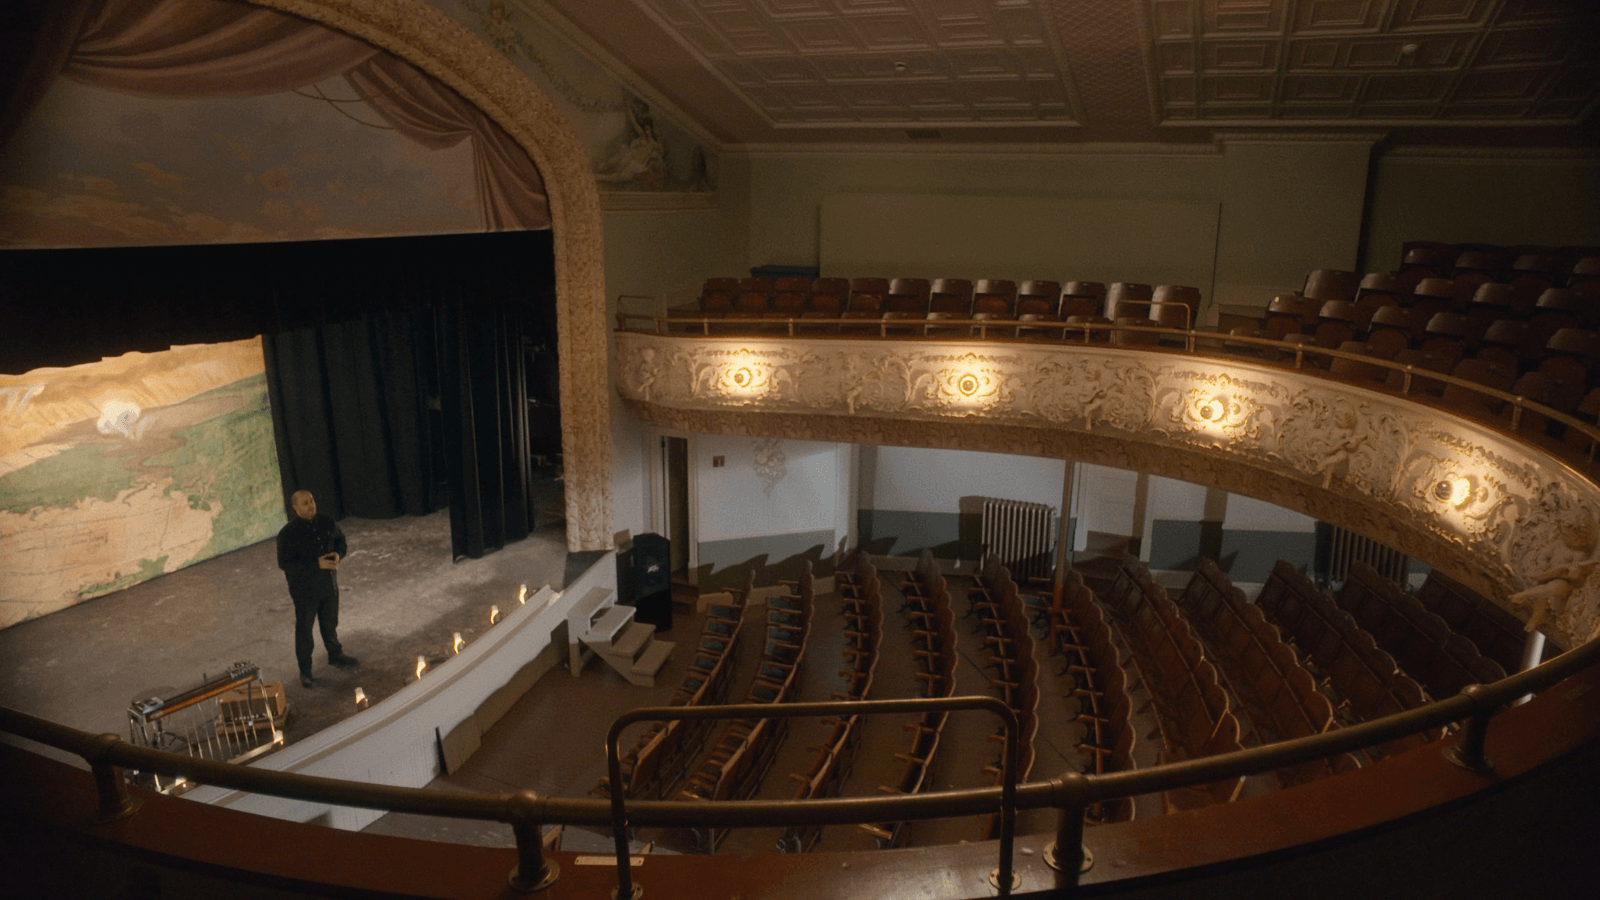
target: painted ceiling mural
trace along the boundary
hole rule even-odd
[[[434,6],[472,30],[529,76],[569,120],[587,150],[602,191],[705,192],[715,191],[714,160],[696,139],[624,87],[618,80],[518,7],[514,0],[429,0]]]
[[[0,247],[112,246],[275,241],[477,231],[480,227],[470,141],[433,151],[396,134],[363,104],[333,102],[354,97],[351,88],[337,77],[306,90],[248,98],[210,99],[151,99],[94,88],[61,77],[0,154]]]
[[[256,97],[150,98],[87,85],[62,76],[0,150],[0,247],[77,247],[275,241],[469,232],[483,229],[484,215],[476,188],[473,141],[433,150],[397,132],[342,76],[300,88]],[[527,16],[489,0],[440,4],[525,71],[566,115],[586,145],[602,191],[659,192],[710,191],[713,184],[706,154],[698,142],[623,87],[616,79]]]

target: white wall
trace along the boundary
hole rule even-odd
[[[781,440],[786,472],[767,493],[756,467],[755,438],[700,434],[695,440],[698,487],[698,513],[696,540],[701,544],[761,536],[835,530],[839,472],[838,454],[848,452],[848,445],[792,440]],[[726,465],[714,469],[712,463],[715,456],[724,456]]]
[[[878,447],[872,481],[874,486],[871,499],[861,498],[866,509],[957,514],[961,497],[976,496],[1044,503],[1059,507],[1064,477],[1064,460],[967,451],[898,447]]]
[[[1142,530],[1142,522],[1135,522],[1134,517],[1137,486],[1137,472],[1095,465],[1086,464],[1079,466],[1078,475],[1080,486],[1077,491],[1079,506],[1075,513],[1079,519],[1074,550],[1085,549],[1086,532],[1093,531],[1116,535],[1137,536]]]
[[[1311,533],[1315,531],[1316,519],[1270,503],[1239,495],[1229,495],[1223,528],[1230,531],[1265,531],[1299,533]]]
[[[899,276],[1121,281],[1194,285],[1210,295],[1219,204],[1213,199],[1070,196],[1063,197],[848,193],[824,197],[821,212],[821,265],[825,274],[843,276]]]

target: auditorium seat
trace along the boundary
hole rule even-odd
[[[1154,288],[1150,284],[1127,282],[1113,282],[1107,286],[1102,314],[1113,320],[1123,316],[1149,317]]]
[[[1360,286],[1362,276],[1356,272],[1340,270],[1317,269],[1309,273],[1301,291],[1301,295],[1322,301],[1336,300],[1343,301],[1353,301]]]

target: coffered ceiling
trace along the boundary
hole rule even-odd
[[[1600,79],[1600,0],[509,0],[587,44],[636,86],[642,83],[725,146],[759,146],[865,142],[1210,142],[1216,132],[1385,134],[1392,143],[1594,147]]]

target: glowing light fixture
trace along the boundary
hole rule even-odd
[[[525,584],[521,584],[518,596],[518,601],[520,605],[526,605],[527,585]]]
[[[490,624],[492,625],[496,624],[500,616],[500,611],[498,605],[491,605],[490,614]]]
[[[427,668],[427,662],[425,656],[418,655],[415,670],[415,676],[419,681]]]
[[[1219,398],[1212,398],[1199,407],[1198,414],[1204,420],[1210,422],[1220,421],[1225,415],[1227,411],[1226,404]]]
[[[365,709],[370,705],[369,700],[362,687],[358,686],[354,689],[354,694],[355,704],[358,710]]]
[[[1436,484],[1433,490],[1434,498],[1457,508],[1464,506],[1472,499],[1473,493],[1471,479],[1462,476],[1446,477]]]
[[[456,632],[453,634],[452,645],[452,649],[454,653],[459,654],[465,643],[460,632]]]

